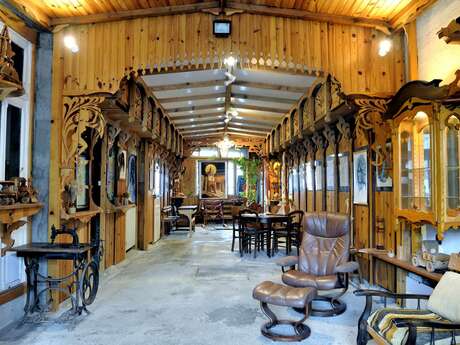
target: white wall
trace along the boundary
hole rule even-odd
[[[443,84],[451,82],[454,78],[455,71],[460,68],[460,44],[447,44],[442,40],[438,38],[437,33],[442,27],[446,27],[452,20],[460,16],[460,0],[439,0],[425,11],[417,19],[418,70],[419,79],[429,81],[433,79],[443,79]]]

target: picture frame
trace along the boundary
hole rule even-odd
[[[367,149],[362,149],[357,151],[353,152],[353,203],[360,205],[368,205],[368,153]]]
[[[89,177],[90,161],[88,156],[85,152],[78,157],[78,161],[76,165],[75,171],[76,187],[76,204],[75,206],[77,211],[81,211],[88,210],[90,206],[89,203],[90,199],[89,192]]]
[[[391,142],[386,142],[386,149],[387,155],[381,166],[375,166],[376,190],[379,191],[387,191],[391,192],[393,190],[392,169],[393,164],[392,153],[392,147]]]
[[[200,199],[221,199],[227,197],[227,169],[228,169],[226,161],[221,161],[215,160],[209,161],[199,161],[200,191]]]
[[[349,154],[347,153],[340,153],[338,154],[339,166],[339,188],[338,188],[340,192],[349,192],[350,190],[350,183],[349,158]]]
[[[336,189],[336,163],[335,165],[336,159],[335,154],[331,155],[326,156],[326,183],[327,191],[335,191]]]
[[[319,191],[323,190],[323,165],[321,160],[316,160],[315,163],[315,190],[318,191]]]
[[[135,204],[137,200],[137,159],[136,155],[130,155],[129,157],[128,164],[128,168],[127,170],[128,174],[127,179],[128,177],[128,192],[129,196],[128,198],[129,202]]]

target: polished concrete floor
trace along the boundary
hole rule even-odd
[[[260,325],[267,320],[259,309],[258,302],[252,299],[252,288],[263,280],[280,281],[280,271],[272,259],[261,253],[256,259],[248,255],[240,259],[239,253],[230,251],[231,230],[204,230],[198,227],[196,232],[190,240],[185,233],[175,233],[164,239],[145,252],[130,252],[128,260],[104,273],[101,289],[94,304],[89,307],[91,313],[71,323],[51,323],[38,326],[30,325],[15,325],[0,331],[0,344],[17,345],[71,345],[75,344],[98,345],[133,345],[142,344],[165,345],[241,345],[276,344],[260,335]],[[327,345],[355,344],[356,324],[364,303],[349,292],[344,298],[349,308],[343,315],[332,318],[311,318],[306,322],[312,329],[311,337],[302,343],[308,344]],[[292,318],[301,316],[294,311],[276,308],[280,313]]]

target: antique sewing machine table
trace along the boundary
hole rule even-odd
[[[24,321],[41,322],[46,320],[45,315],[53,300],[52,299],[51,291],[60,291],[69,297],[71,301],[72,307],[64,314],[66,319],[70,319],[81,314],[84,309],[87,312],[86,306],[92,303],[96,296],[99,280],[98,263],[94,260],[90,260],[92,246],[89,244],[71,243],[67,244],[59,243],[30,243],[20,246],[12,248],[8,250],[16,253],[18,257],[23,257],[24,259],[27,282],[26,301],[24,309]],[[41,259],[50,260],[71,260],[73,264],[71,272],[67,275],[60,277],[43,276],[39,271],[39,263]],[[40,303],[41,298],[46,298],[45,302]]]

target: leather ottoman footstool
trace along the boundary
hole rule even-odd
[[[253,291],[253,298],[260,301],[262,311],[270,320],[261,327],[261,333],[268,338],[277,341],[300,341],[309,337],[311,332],[309,326],[302,324],[307,318],[312,300],[316,297],[317,293],[316,289],[311,287],[299,288],[286,286],[269,281],[264,281],[255,287]],[[279,320],[273,312],[268,306],[269,304],[273,305],[282,306],[305,310],[305,315],[300,321],[288,320]],[[273,332],[271,329],[277,325],[283,325],[281,324],[291,325],[295,333],[291,335],[284,335]]]

